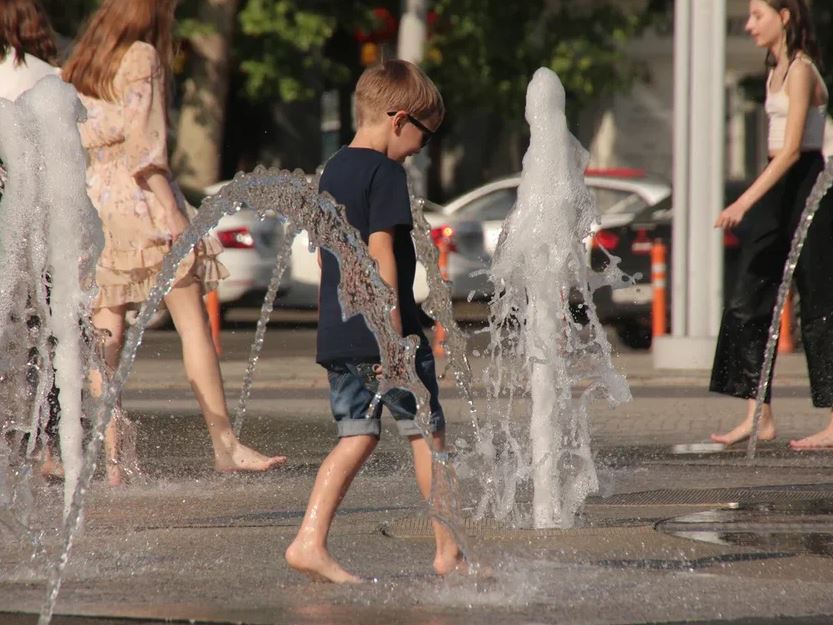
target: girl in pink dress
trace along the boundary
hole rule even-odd
[[[175,0],[104,0],[78,41],[62,72],[63,78],[75,86],[88,110],[88,120],[79,128],[90,159],[87,173],[88,193],[104,225],[105,246],[97,267],[98,298],[94,304],[93,325],[103,333],[106,364],[114,368],[118,363],[125,332],[125,313],[145,301],[172,243],[189,225],[183,197],[172,179],[167,156],[167,123],[166,88],[169,82]],[[286,462],[284,457],[267,457],[239,443],[231,429],[220,370],[202,301],[204,290],[213,288],[228,273],[215,257],[222,249],[218,243],[206,237],[179,267],[176,283],[164,300],[181,338],[186,373],[200,405],[211,436],[217,471],[263,471]],[[108,481],[115,486],[124,480],[123,467],[118,463],[119,431],[115,418],[106,435]],[[100,379],[93,382],[100,388]]]

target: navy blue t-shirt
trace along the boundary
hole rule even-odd
[[[371,233],[390,229],[394,229],[394,252],[397,274],[399,307],[404,335],[417,334],[423,343],[427,342],[422,332],[419,314],[413,293],[416,257],[410,233],[413,226],[406,175],[402,165],[373,149],[343,147],[327,162],[319,184],[319,191],[330,193],[338,203],[344,205],[348,222],[360,231],[362,240],[367,244]],[[360,314],[343,322],[337,292],[340,276],[338,262],[333,254],[322,249],[322,270],[320,290],[316,361],[321,364],[342,361],[366,361],[379,359],[379,350],[375,338]]]

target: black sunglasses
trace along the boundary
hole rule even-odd
[[[434,132],[409,113],[406,113],[407,119],[411,123],[422,132],[422,138],[421,147],[425,147],[430,141],[434,134]],[[386,114],[390,117],[394,117],[397,113],[397,111],[391,111]]]

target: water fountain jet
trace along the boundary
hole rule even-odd
[[[490,511],[499,519],[514,518],[515,522],[540,528],[573,526],[577,511],[587,495],[599,488],[591,453],[587,406],[589,399],[605,398],[612,407],[631,399],[627,383],[611,364],[611,348],[592,304],[591,284],[627,284],[616,263],[611,263],[601,278],[589,270],[585,243],[599,217],[594,198],[582,180],[589,154],[567,130],[564,89],[556,73],[543,67],[536,72],[527,90],[526,118],[530,126],[530,144],[524,158],[516,206],[505,221],[490,271],[495,293],[490,303],[491,359],[484,375],[488,395],[487,422],[476,448],[488,477],[476,512],[481,516]],[[510,417],[516,396],[531,395],[532,411],[527,440],[521,440]],[[517,499],[520,482],[529,479],[533,482],[532,512],[527,518],[520,512]],[[585,328],[573,319],[570,305],[582,301],[589,319]]]

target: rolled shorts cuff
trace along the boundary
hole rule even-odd
[[[337,430],[337,436],[340,438],[365,435],[373,436],[378,439],[381,434],[381,423],[379,418],[367,418],[363,419],[343,419],[336,422]]]
[[[405,437],[420,436],[423,434],[416,422],[416,418],[404,418],[398,417],[395,421],[399,435]],[[431,413],[429,425],[429,430],[432,434],[444,431],[446,425],[443,411]]]

